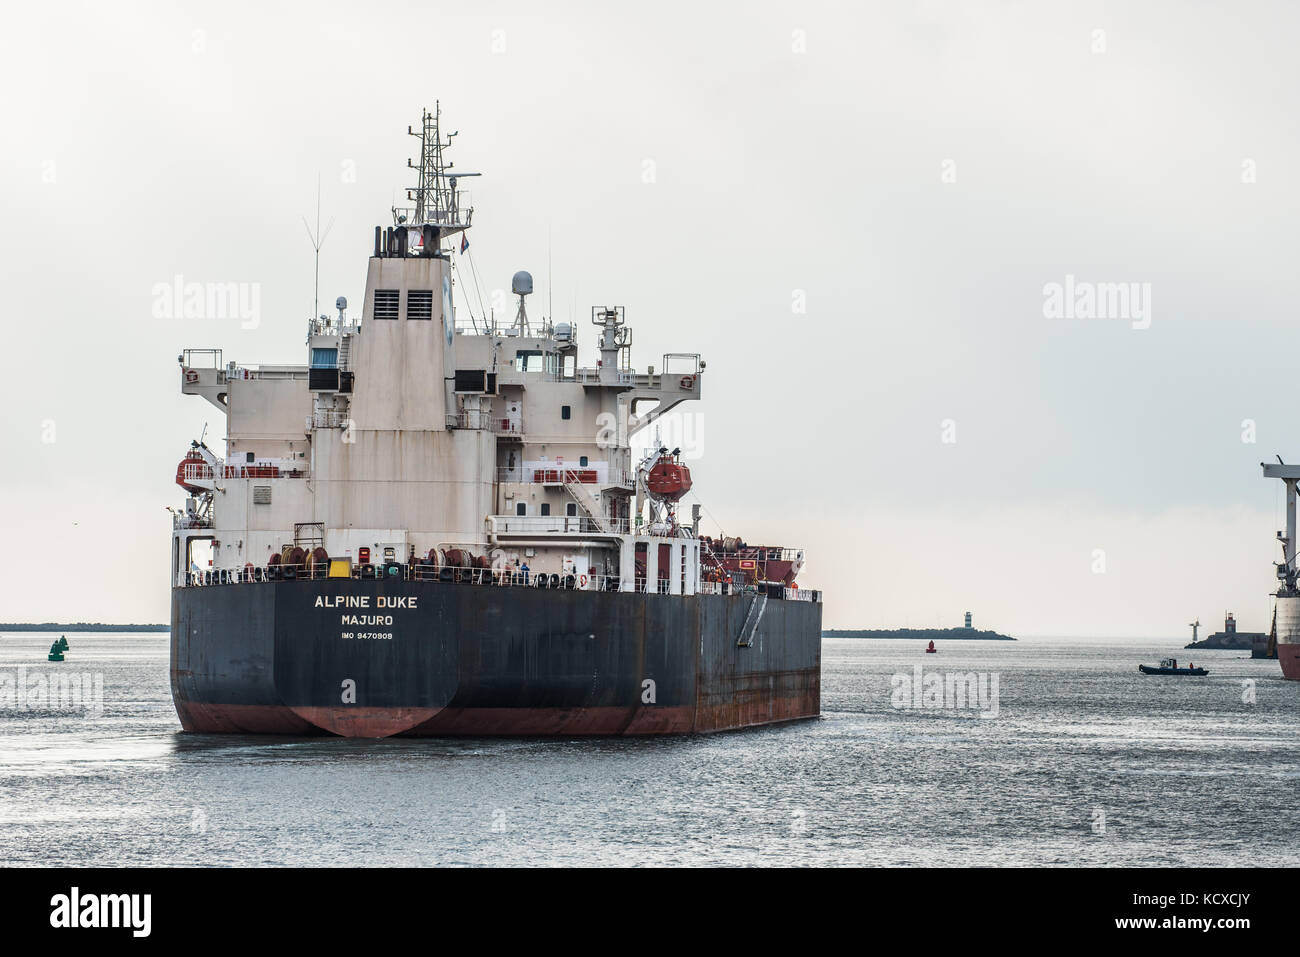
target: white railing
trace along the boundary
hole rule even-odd
[[[721,582],[701,581],[698,587],[698,593],[711,595],[740,594],[743,590],[743,586],[732,583],[730,584]]]
[[[475,412],[460,411],[446,414],[446,423],[449,428],[483,429],[499,435],[524,437],[522,421],[516,421],[492,415],[490,410],[485,409]]]
[[[212,518],[204,518],[191,513],[185,513],[173,512],[173,529],[213,528],[214,524]]]
[[[562,485],[571,482],[596,488],[609,486],[634,487],[633,473],[627,469],[613,468],[601,463],[589,466],[571,465],[562,466],[550,465],[543,467],[530,466],[498,467],[496,471],[497,481],[501,483],[520,484]]]
[[[350,414],[347,410],[328,409],[314,410],[310,422],[313,427],[318,429],[341,428],[346,428],[350,420]]]
[[[729,551],[720,550],[709,547],[710,542],[704,541],[703,544],[706,556],[722,560],[756,560],[761,562],[770,561],[782,561],[797,562],[803,549],[777,547],[749,546]],[[717,543],[716,538],[713,543]]]
[[[395,576],[401,580],[468,584],[497,587],[529,587],[533,588],[588,591],[620,591],[621,579],[619,575],[587,574],[573,570],[550,572],[531,570],[525,563],[491,569],[436,566],[419,563],[397,565],[398,576],[387,575],[384,565],[371,565],[368,573],[360,566],[352,566],[351,579],[387,580]],[[305,565],[225,568],[182,573],[177,584],[184,587],[211,587],[291,580],[329,580],[325,565],[319,564],[309,569]],[[698,584],[697,593],[705,595],[746,594],[762,593],[762,589],[751,586],[703,581]],[[781,596],[786,600],[822,602],[821,591],[784,587]],[[636,577],[633,583],[635,592],[668,595],[668,579],[660,579],[649,589],[646,577]]]
[[[338,336],[342,334],[351,334],[360,330],[360,320],[345,316],[342,320],[337,316],[326,315],[318,318],[309,319],[308,325],[309,335],[322,336]]]
[[[476,411],[467,411],[463,410],[446,414],[447,428],[476,429],[487,430],[497,434],[522,436],[522,423],[494,416],[487,408]]]
[[[215,469],[205,463],[197,462],[186,462],[183,468],[182,478],[187,482],[193,483],[214,481],[214,477],[220,479],[255,479],[300,478],[306,477],[306,471],[297,467],[297,463],[260,463],[229,465],[218,465]]]
[[[539,535],[544,536],[614,534],[627,534],[629,525],[628,519],[604,519],[605,529],[601,528],[594,519],[587,515],[541,516],[493,515],[495,534],[500,535]]]
[[[600,369],[576,369],[569,375],[559,372],[542,373],[543,381],[552,382],[572,382],[584,384],[598,384],[602,382]],[[622,385],[638,385],[653,388],[660,388],[662,376],[658,374],[646,374],[623,370],[619,370],[612,381]]]
[[[219,371],[221,381],[242,380],[305,380],[309,378],[309,371],[307,367],[264,368],[259,367],[229,367]]]
[[[687,375],[694,377],[698,376],[702,369],[701,354],[675,353],[663,354],[661,368],[663,375],[669,377]],[[681,368],[669,368],[680,364]]]
[[[222,359],[222,349],[184,349],[182,353],[182,367],[188,370],[223,370]]]

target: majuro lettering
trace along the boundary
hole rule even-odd
[[[321,595],[315,597],[314,608],[359,609],[371,610],[372,606],[375,611],[397,609],[415,610],[418,606],[418,596]],[[345,628],[372,628],[378,626],[393,627],[395,617],[390,614],[352,614],[345,612],[339,617],[339,624]],[[393,640],[393,632],[343,630],[339,637],[346,640],[366,639],[373,640]]]

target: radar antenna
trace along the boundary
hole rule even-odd
[[[440,105],[436,100],[433,114],[423,109],[421,128],[418,132],[408,125],[408,134],[419,138],[421,142],[421,157],[418,165],[408,158],[408,168],[418,170],[418,183],[406,190],[407,199],[415,205],[408,207],[393,206],[394,224],[415,227],[430,225],[437,228],[438,242],[471,227],[473,208],[461,205],[465,198],[457,188],[457,179],[482,174],[452,172],[455,164],[444,160],[443,151],[448,148],[458,131],[443,136],[440,131]]]
[[[512,292],[519,297],[519,304],[514,328],[518,329],[521,336],[531,336],[530,326],[526,312],[525,297],[533,292],[533,280],[531,274],[526,271],[518,271],[512,278]]]
[[[312,320],[314,323],[319,313],[319,260],[321,248],[335,220],[331,219],[322,235],[320,226],[321,194],[320,176],[318,172],[318,191],[316,209],[316,226],[314,234],[305,217],[302,218],[315,254],[314,300]]]

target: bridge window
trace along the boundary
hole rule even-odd
[[[514,361],[515,370],[522,372],[543,372],[543,354],[539,351],[520,350],[516,353]]]
[[[338,352],[337,348],[313,348],[311,351],[311,368],[320,369],[335,369],[338,365]]]

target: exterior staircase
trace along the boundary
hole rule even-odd
[[[593,522],[597,530],[604,534],[612,534],[612,528],[602,512],[600,496],[594,491],[590,485],[574,481],[572,470],[563,470],[561,474],[562,484],[568,493]]]

